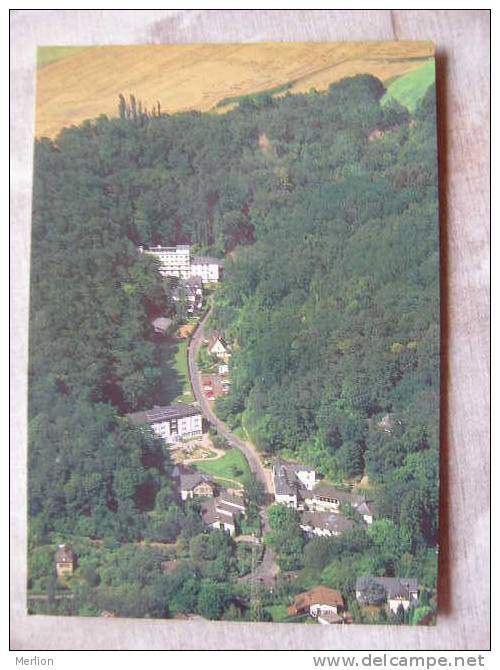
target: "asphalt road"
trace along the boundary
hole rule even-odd
[[[199,324],[191,339],[188,349],[188,357],[189,373],[194,395],[202,410],[205,417],[217,430],[217,432],[225,438],[231,446],[238,448],[245,456],[249,464],[250,469],[263,484],[267,493],[272,494],[272,489],[270,471],[265,468],[262,464],[259,456],[254,446],[250,443],[243,440],[231,432],[221,419],[217,417],[213,411],[210,401],[205,396],[201,384],[201,377],[197,365],[197,353],[205,338],[205,328],[206,322],[212,311],[211,307],[205,316]]]
[[[230,445],[239,449],[247,459],[250,469],[263,484],[270,501],[275,499],[272,487],[270,470],[264,468],[255,447],[232,433],[224,423],[215,414],[212,409],[211,402],[204,395],[201,383],[201,377],[197,365],[197,355],[205,337],[205,325],[212,312],[212,306],[194,332],[188,347],[188,364],[190,377],[194,395],[201,408],[205,417],[227,441]],[[272,587],[279,569],[275,561],[274,555],[270,547],[265,545],[262,560],[252,573],[241,578],[241,580],[264,584],[268,587]],[[264,536],[270,531],[266,507],[262,507],[260,512],[262,531]]]

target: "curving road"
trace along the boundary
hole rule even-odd
[[[194,395],[203,412],[204,416],[231,445],[239,449],[245,456],[253,473],[263,483],[266,493],[273,494],[270,471],[263,466],[258,453],[252,444],[240,438],[230,431],[223,421],[217,417],[213,411],[209,401],[204,395],[201,383],[201,377],[197,365],[197,355],[205,337],[205,325],[212,312],[212,306],[208,311],[195,330],[188,346],[188,361],[189,373]]]
[[[275,500],[271,479],[271,472],[263,466],[258,453],[253,444],[240,438],[231,432],[224,422],[215,415],[209,401],[204,395],[201,383],[201,377],[197,365],[197,355],[205,337],[205,325],[212,312],[211,306],[195,330],[188,345],[188,369],[194,395],[205,417],[227,441],[230,445],[239,449],[245,456],[254,475],[263,483],[267,498],[271,501]],[[253,583],[260,583],[272,588],[279,569],[275,561],[274,555],[269,545],[265,545],[262,560],[253,572],[239,579]],[[270,530],[267,517],[267,510],[264,505],[260,512],[262,532],[264,537]]]

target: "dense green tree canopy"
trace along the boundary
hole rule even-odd
[[[248,97],[232,112],[219,115],[193,113],[147,116],[139,103],[120,100],[120,119],[101,118],[62,131],[54,142],[44,138],[36,143],[33,203],[29,387],[29,482],[30,546],[42,545],[51,531],[119,542],[143,539],[171,541],[180,536],[193,554],[183,573],[165,578],[160,602],[152,592],[142,600],[141,613],[163,616],[172,611],[203,611],[209,618],[222,616],[227,605],[219,586],[225,572],[242,573],[247,558],[219,540],[196,540],[202,529],[198,511],[176,507],[168,480],[169,462],[160,441],[131,427],[123,416],[156,403],[160,384],[159,352],[150,322],[156,315],[174,313],[171,284],[160,279],[155,261],[137,251],[138,244],[191,243],[197,251],[226,257],[226,276],[216,295],[215,323],[233,343],[231,392],[217,407],[233,428],[243,421],[252,439],[263,452],[292,454],[337,481],[369,474],[382,522],[361,538],[346,537],[366,559],[365,569],[403,570],[436,543],[439,385],[439,314],[435,100],[432,86],[413,116],[395,103],[381,105],[384,87],[368,74],[334,84],[323,94]],[[300,567],[303,538],[294,518],[271,530],[283,567]],[[133,611],[139,593],[109,582],[103,602],[90,605],[124,613]],[[341,545],[331,545],[314,558],[333,584]],[[93,566],[86,569],[83,590],[104,576]],[[369,562],[366,542],[376,549],[377,565]],[[381,549],[398,545],[396,563]],[[262,494],[255,487],[248,492],[254,503]],[[341,578],[351,585],[351,573]]]

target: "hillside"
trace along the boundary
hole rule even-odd
[[[390,100],[394,99],[402,105],[406,107],[410,112],[414,112],[418,104],[423,98],[430,85],[434,83],[435,79],[435,65],[432,60],[424,64],[391,82],[387,88],[387,92],[382,100],[382,104]]]
[[[163,112],[170,113],[192,110],[205,111],[214,110],[220,101],[272,89],[282,89],[275,95],[282,95],[285,88],[293,93],[327,89],[332,82],[361,73],[371,73],[385,83],[413,71],[434,54],[431,42],[360,42],[356,43],[289,43],[178,45],[111,46],[81,48],[40,47],[38,53],[39,67],[37,81],[36,135],[53,137],[63,127],[105,114],[111,117],[117,116],[118,95],[132,93],[147,106],[160,101]],[[235,106],[230,104],[215,110],[223,113]]]

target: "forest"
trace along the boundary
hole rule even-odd
[[[260,450],[306,461],[331,480],[346,483],[368,475],[379,513],[400,540],[392,566],[380,561],[377,570],[404,572],[404,565],[432,552],[437,539],[439,408],[439,301],[435,97],[433,85],[412,114],[394,100],[381,104],[385,89],[378,79],[365,74],[335,83],[324,93],[247,96],[227,114],[145,112],[134,96],[120,98],[120,119],[103,117],[63,130],[54,141],[44,137],[36,142],[33,201],[29,381],[29,517],[31,561],[54,539],[76,536],[116,551],[116,543],[176,540],[184,535],[186,560],[193,561],[189,544],[200,531],[193,511],[179,508],[169,478],[171,464],[160,441],[132,428],[123,415],[153,405],[161,385],[159,355],[150,319],[175,312],[169,284],[161,280],[153,260],[136,252],[139,244],[192,244],[199,252],[226,258],[225,280],[216,294],[213,322],[234,344],[231,364],[232,388],[229,398],[218,402],[217,412],[233,426],[243,426]],[[233,568],[199,575],[206,590],[240,572],[235,547],[206,550],[225,555]],[[103,549],[93,559],[95,589],[114,593],[122,578],[105,576]],[[323,572],[347,553],[335,543],[325,543]],[[213,618],[221,618],[236,603],[229,584]],[[318,557],[296,539],[303,556],[294,563],[305,570]],[[168,616],[166,604],[136,615]],[[179,576],[159,576],[167,592]],[[366,556],[379,545],[369,537],[361,553]],[[203,611],[198,591],[191,602],[194,611]],[[94,608],[111,609],[92,594]],[[139,591],[149,585],[149,578],[136,584]],[[268,617],[259,606],[253,618]]]

